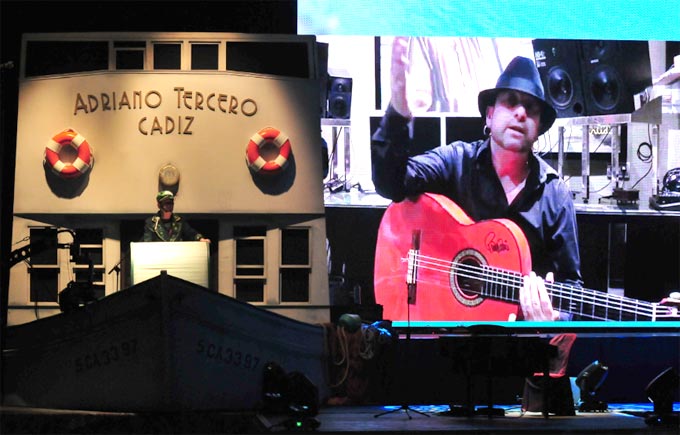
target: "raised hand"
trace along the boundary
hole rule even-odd
[[[395,37],[392,46],[391,71],[391,104],[398,113],[405,117],[410,118],[412,114],[409,107],[407,95],[407,76],[410,65],[408,53],[409,41],[408,37]]]

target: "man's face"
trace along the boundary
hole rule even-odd
[[[166,212],[172,212],[174,207],[174,201],[172,200],[165,200],[159,203],[158,202],[159,209]]]
[[[534,142],[538,139],[540,124],[540,117],[542,109],[541,103],[537,98],[519,91],[507,90],[498,93],[494,106],[488,107],[486,121],[491,131],[492,140],[502,148],[520,152],[526,152],[530,151]]]

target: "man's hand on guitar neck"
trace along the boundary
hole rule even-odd
[[[529,275],[523,277],[523,285],[520,291],[520,304],[523,314],[524,320],[543,321],[551,321],[560,319],[560,313],[553,308],[550,298],[546,289],[545,282],[554,282],[554,276],[552,272],[548,273],[544,279],[537,275],[532,271]],[[512,314],[508,320],[515,320]]]

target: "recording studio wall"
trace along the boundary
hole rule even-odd
[[[483,128],[485,124],[485,120],[480,116],[447,116],[443,117],[437,116],[417,116],[413,118],[412,135],[413,138],[411,147],[408,151],[409,155],[417,155],[441,145],[448,144],[459,140],[472,142],[483,138]],[[372,136],[378,128],[382,117],[378,116],[370,116],[370,131]]]

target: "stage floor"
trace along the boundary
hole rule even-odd
[[[649,426],[639,412],[637,415],[617,410],[616,406],[607,412],[597,413],[578,413],[574,416],[550,416],[546,418],[540,413],[522,413],[519,406],[498,407],[505,412],[502,416],[490,416],[486,413],[478,413],[472,416],[453,416],[448,405],[436,405],[422,406],[410,405],[411,411],[406,411],[399,406],[385,407],[350,407],[346,409],[334,408],[325,409],[317,418],[321,424],[316,431],[336,433],[349,432],[401,432],[405,433],[424,432],[447,433],[594,433],[602,434],[609,433],[666,433],[678,433],[677,427]],[[396,411],[386,414],[379,414],[392,410]]]
[[[505,415],[478,414],[471,416],[453,416],[448,405],[410,405],[408,412],[400,406],[323,406],[317,415],[306,420],[292,420],[288,415],[271,415],[256,413],[211,412],[166,414],[162,413],[138,414],[20,408],[2,408],[0,432],[4,434],[51,433],[100,433],[105,434],[124,433],[128,434],[147,433],[295,433],[299,432],[344,433],[474,433],[484,434],[505,433],[523,434],[532,433],[569,433],[622,434],[626,433],[679,434],[678,426],[646,424],[644,415],[652,410],[651,405],[610,405],[608,412],[578,413],[574,416],[550,416],[546,418],[540,413],[521,413],[519,406],[500,406]],[[300,421],[302,425],[296,426],[295,421]],[[675,404],[676,413],[680,404]]]

